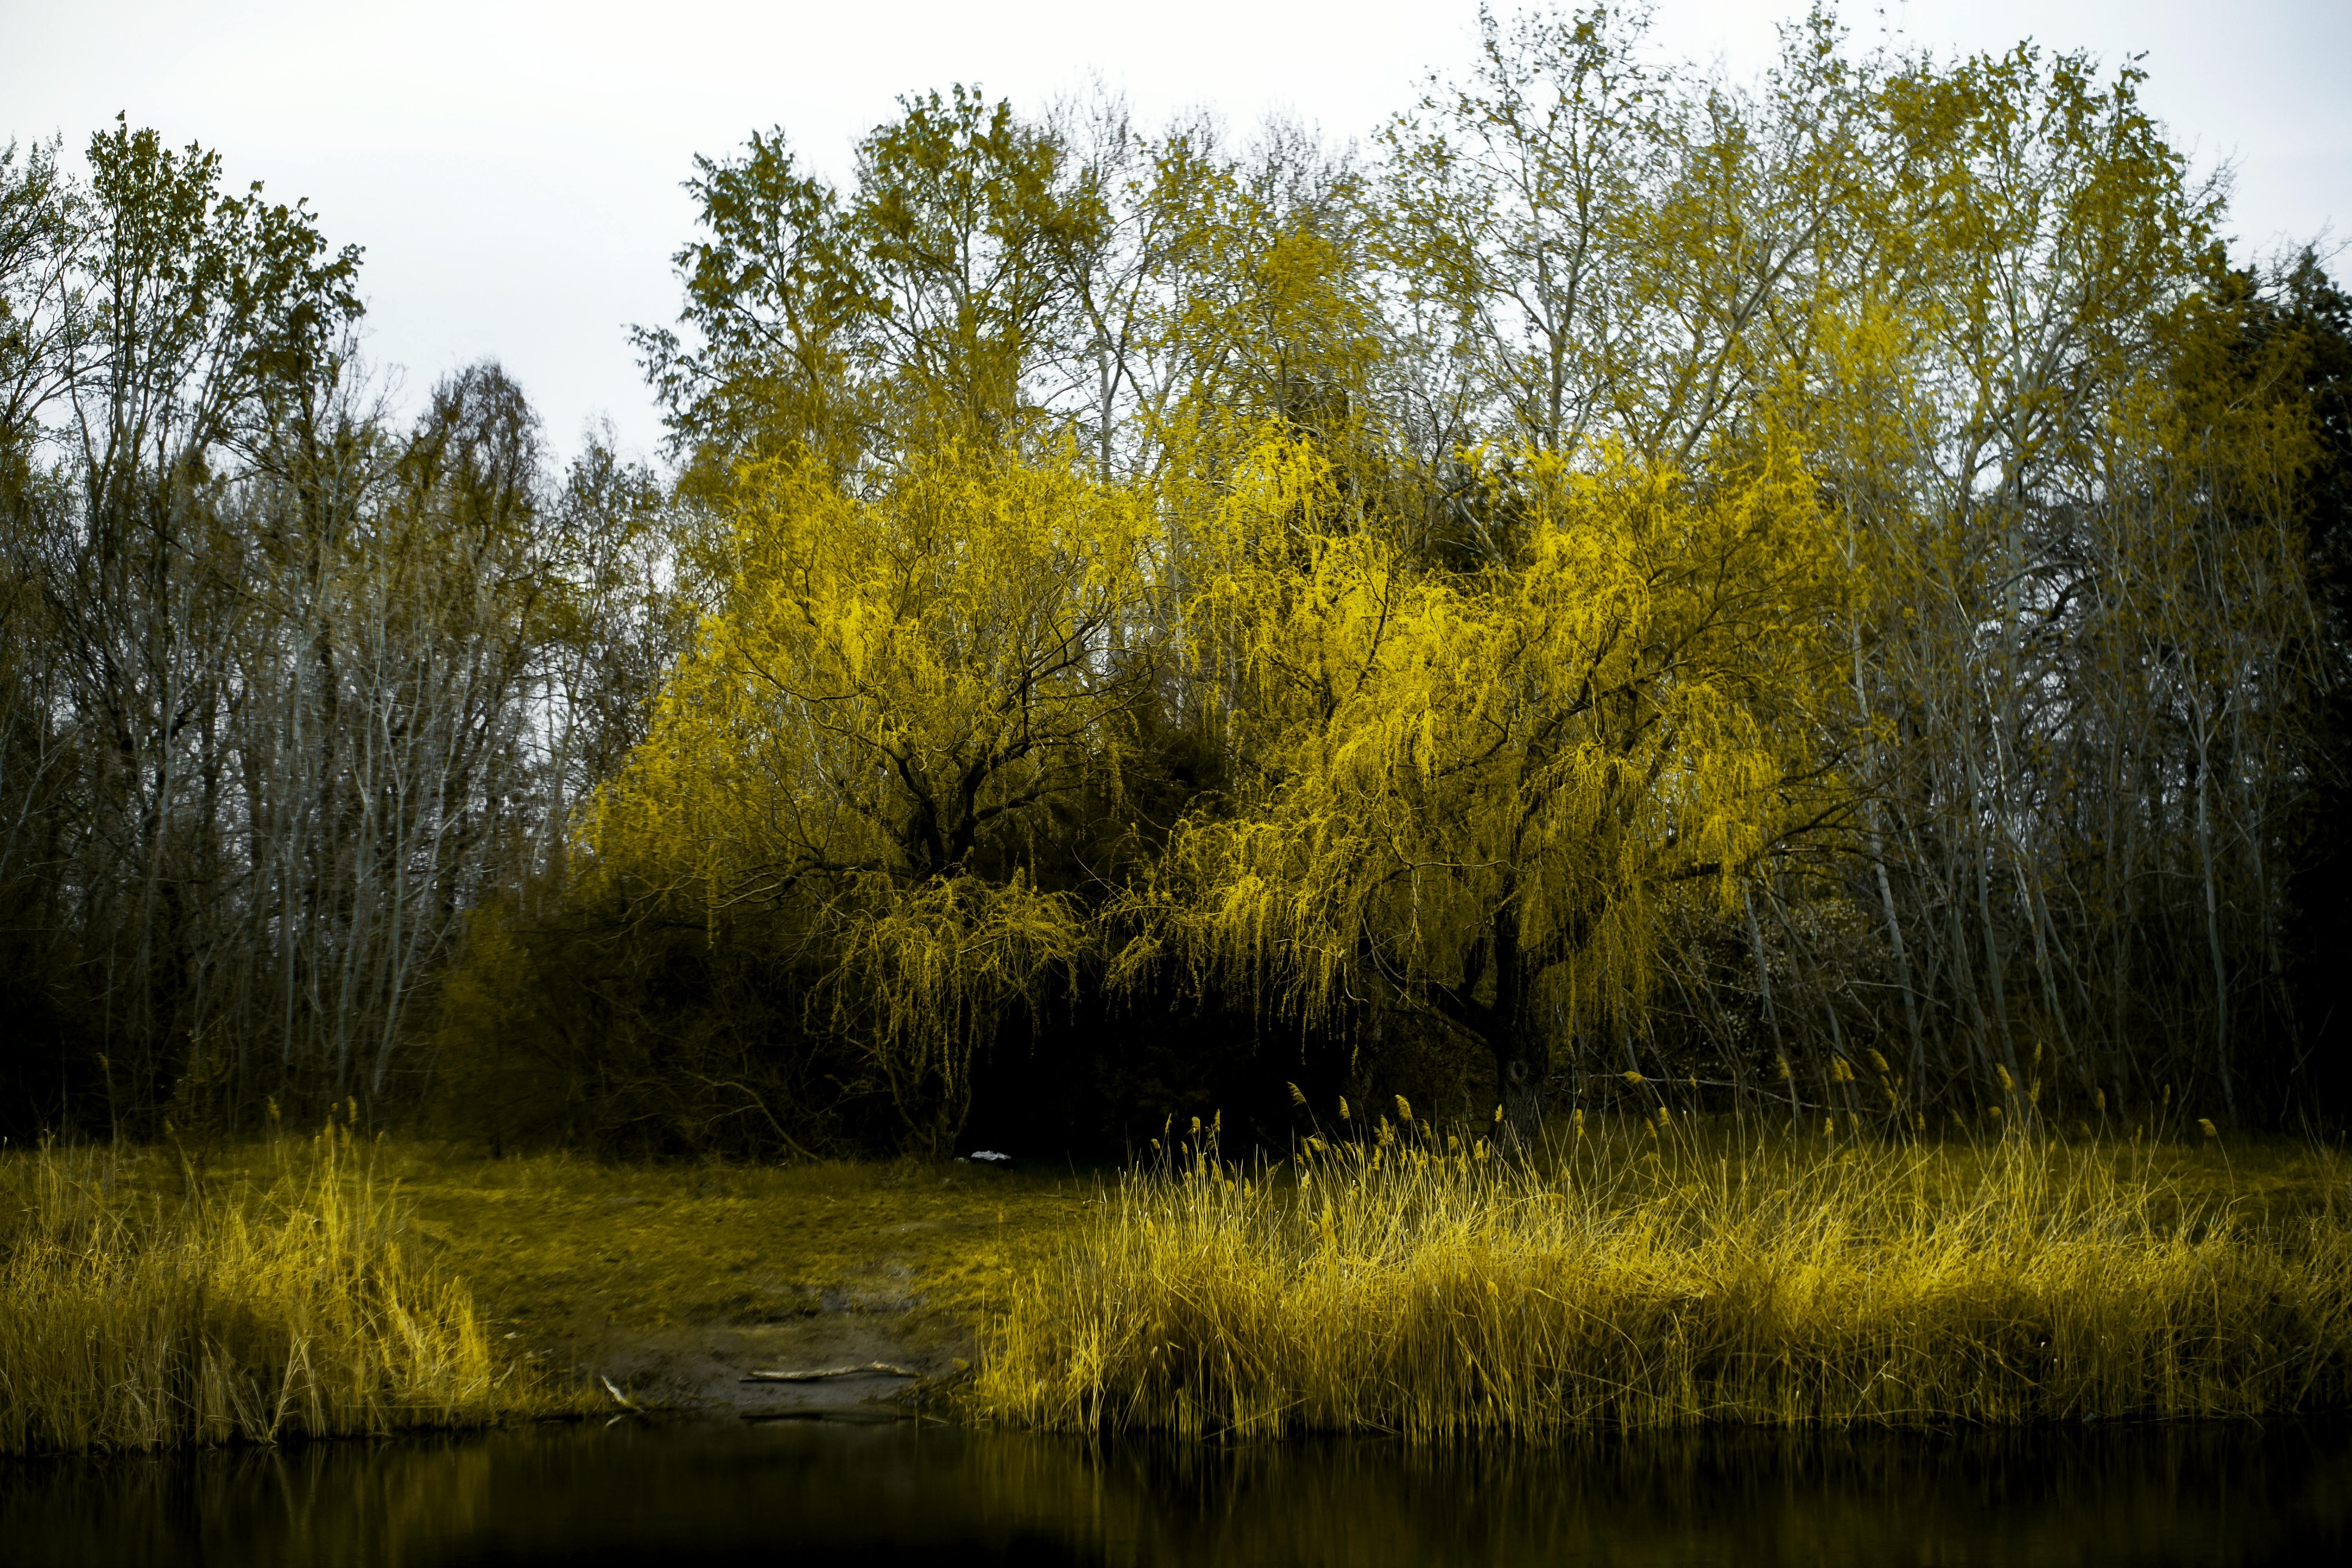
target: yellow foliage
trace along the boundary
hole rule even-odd
[[[809,458],[756,465],[740,474],[730,507],[732,583],[663,693],[647,738],[584,834],[603,873],[700,900],[714,924],[735,910],[765,909],[791,920],[819,966],[833,1024],[867,1042],[902,1113],[934,1139],[956,1119],[966,1057],[1011,1002],[1071,965],[1089,940],[1085,916],[1067,895],[1038,888],[1031,867],[1045,814],[1080,788],[1116,794],[1125,716],[1154,674],[1145,632],[1153,565],[1148,511],[1133,496],[1095,485],[1066,450],[1030,458],[952,443],[913,457],[877,495],[852,494]]]
[[[1490,1042],[1502,1058],[1537,1052],[1562,1021],[1629,1010],[1643,991],[1658,903],[1680,887],[1705,888],[1728,901],[1743,871],[1786,835],[1820,816],[1813,734],[1836,619],[1853,585],[1811,481],[1780,447],[1707,486],[1616,456],[1581,470],[1549,454],[1470,454],[1489,487],[1522,508],[1527,522],[1517,560],[1468,575],[1422,567],[1386,532],[1358,525],[1316,444],[1278,436],[1264,440],[1201,535],[1186,629],[1195,664],[1231,683],[1230,742],[1253,783],[1232,816],[1196,815],[1180,826],[1158,876],[1127,900],[1139,931],[1120,956],[1125,975],[1171,954],[1203,983],[1241,983],[1312,1018],[1381,981]]]

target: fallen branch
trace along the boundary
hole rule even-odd
[[[807,1371],[755,1371],[742,1377],[740,1383],[797,1383],[855,1375],[878,1374],[908,1378],[919,1377],[919,1373],[894,1363],[875,1362],[867,1363]]]

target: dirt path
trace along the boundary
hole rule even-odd
[[[881,1362],[905,1367],[933,1384],[953,1377],[974,1358],[977,1326],[1021,1267],[1045,1257],[1101,1190],[1094,1178],[1071,1173],[1002,1173],[956,1164],[851,1165],[776,1170],[711,1167],[612,1167],[562,1159],[457,1161],[407,1156],[399,1173],[416,1231],[476,1292],[500,1348],[522,1366],[604,1395],[604,1379],[642,1406],[785,1416],[853,1412],[905,1393],[911,1380],[872,1373],[806,1383],[743,1383],[751,1371],[799,1371]]]
[[[609,1376],[635,1400],[650,1407],[736,1413],[749,1416],[837,1415],[901,1401],[906,1394],[950,1380],[970,1363],[970,1334],[942,1333],[939,1318],[908,1313],[843,1313],[754,1326],[694,1325],[613,1337],[580,1348],[580,1371],[588,1377]],[[746,1373],[765,1370],[801,1371],[866,1365],[878,1361],[917,1373],[916,1379],[873,1373],[800,1383],[743,1382]]]

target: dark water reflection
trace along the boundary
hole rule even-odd
[[[520,1563],[1408,1564],[1461,1563],[1717,1564],[2313,1563],[2345,1561],[2352,1507],[2352,1434],[2340,1426],[2194,1426],[1931,1436],[1734,1435],[1613,1441],[1570,1450],[1499,1449],[1433,1457],[1367,1441],[1217,1450],[1124,1444],[1097,1454],[1066,1442],[901,1426],[625,1424],[374,1445],[319,1445],[274,1452],[0,1465],[0,1559],[12,1563],[342,1565],[365,1568]]]

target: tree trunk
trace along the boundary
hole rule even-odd
[[[1488,1040],[1495,1056],[1502,1114],[1499,1137],[1505,1147],[1531,1151],[1540,1140],[1545,1104],[1545,1084],[1549,1066],[1547,1042],[1535,1031],[1507,1026]]]
[[[1539,973],[1522,952],[1516,906],[1507,902],[1497,913],[1494,924],[1495,994],[1486,1038],[1495,1056],[1502,1112],[1501,1139],[1507,1147],[1531,1152],[1540,1142],[1549,1058],[1549,1043],[1535,1007],[1535,982]]]

